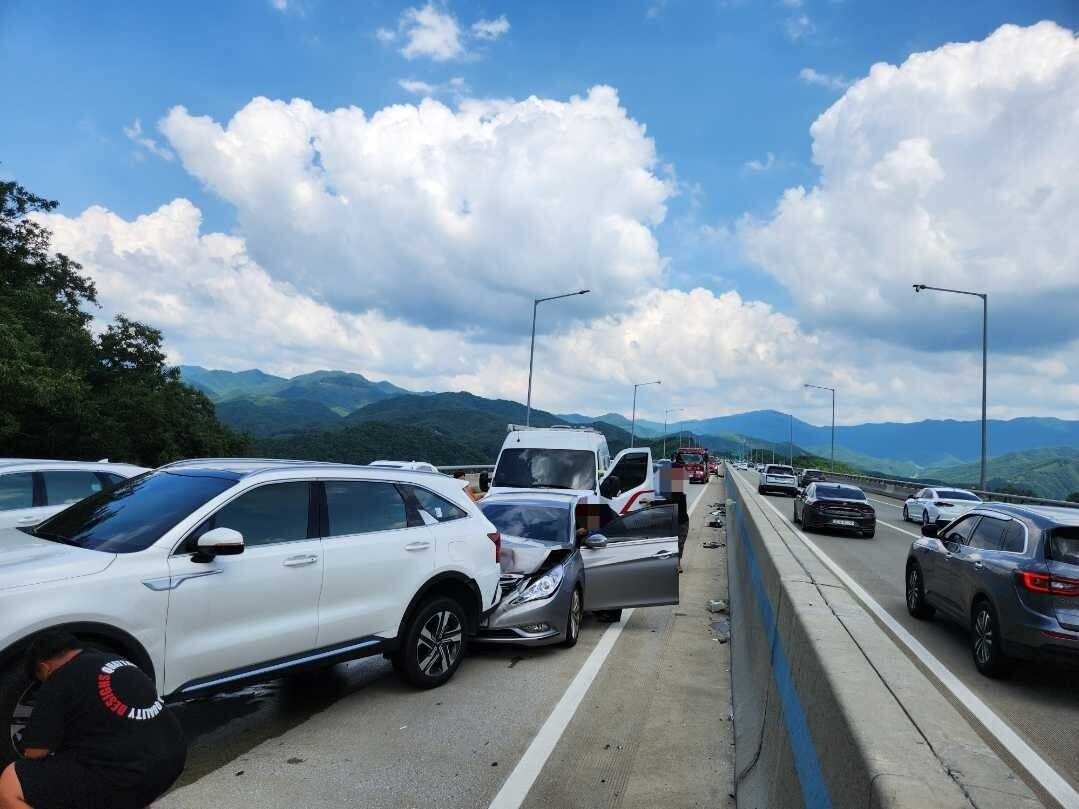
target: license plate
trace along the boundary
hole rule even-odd
[[[832,523],[836,525],[853,527],[858,524],[853,520],[837,519],[833,519]]]

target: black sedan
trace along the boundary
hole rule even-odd
[[[876,517],[874,508],[869,504],[863,491],[856,486],[822,482],[812,482],[795,497],[793,519],[795,523],[799,523],[807,530],[821,529],[825,528],[852,532],[870,538],[875,536]]]

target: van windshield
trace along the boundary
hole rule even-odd
[[[492,487],[566,489],[571,490],[594,490],[596,478],[596,456],[592,451],[540,448],[511,448],[502,451],[492,482]]]

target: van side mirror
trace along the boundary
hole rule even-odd
[[[601,533],[595,533],[588,536],[582,541],[586,548],[597,550],[605,548],[607,546],[608,542],[607,538]]]
[[[922,524],[921,532],[922,536],[930,538],[938,538],[938,526],[934,523]]]
[[[488,492],[490,488],[490,473],[484,469],[479,476],[479,487],[481,491]]]
[[[191,561],[208,562],[220,555],[237,555],[243,553],[245,546],[244,539],[241,533],[233,529],[225,527],[217,527],[201,535],[197,542],[197,550]]]

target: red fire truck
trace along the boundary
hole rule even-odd
[[[692,483],[709,483],[709,455],[707,449],[700,447],[683,447],[675,450],[672,461],[681,463],[684,467],[687,479]]]

